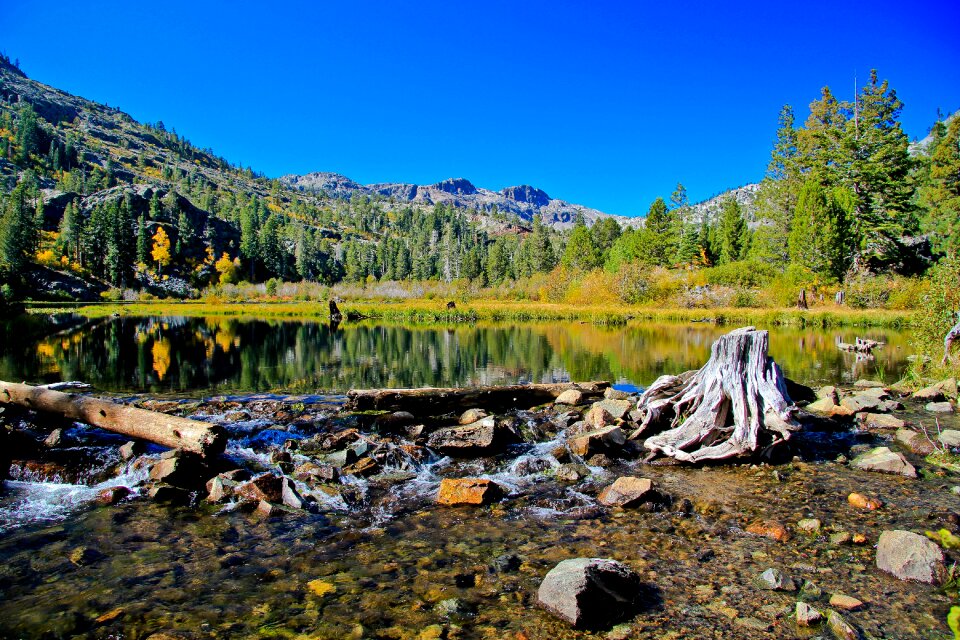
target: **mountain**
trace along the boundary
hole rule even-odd
[[[604,217],[614,218],[623,226],[639,226],[639,219],[609,214],[587,207],[552,198],[542,190],[528,185],[514,186],[495,191],[477,187],[465,178],[453,178],[429,185],[419,185],[407,183],[381,183],[362,185],[340,174],[325,172],[317,172],[304,175],[287,175],[280,178],[280,182],[297,191],[344,199],[348,199],[357,195],[387,199],[390,203],[427,205],[442,204],[460,208],[473,209],[490,214],[496,212],[515,215],[523,222],[531,223],[535,216],[540,216],[544,224],[559,229],[572,227],[577,213],[582,214],[589,225]]]

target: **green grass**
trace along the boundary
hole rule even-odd
[[[587,306],[549,303],[481,300],[460,304],[456,310],[446,311],[445,302],[429,300],[396,302],[352,301],[340,305],[344,311],[356,311],[376,319],[417,323],[448,323],[486,321],[518,322],[535,321],[579,321],[602,325],[623,325],[631,321],[680,322],[704,321],[719,324],[754,324],[767,326],[860,327],[904,328],[910,325],[911,313],[903,311],[850,309],[841,307],[827,307],[805,311],[789,308],[779,309],[732,308],[698,309],[611,305]],[[116,314],[137,316],[158,315],[173,315],[197,317],[220,316],[242,316],[274,318],[328,319],[328,308],[326,302],[251,302],[223,303],[158,301],[123,304],[94,304],[61,308],[89,317],[104,317]],[[35,313],[52,313],[58,307],[36,306],[29,309]]]

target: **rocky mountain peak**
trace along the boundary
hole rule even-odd
[[[533,205],[539,207],[546,206],[551,200],[550,196],[542,190],[528,185],[522,185],[518,186],[508,187],[500,191],[503,196],[516,201]]]
[[[478,192],[477,188],[468,180],[463,178],[451,178],[432,185],[432,187],[441,191],[454,195],[472,195]]]

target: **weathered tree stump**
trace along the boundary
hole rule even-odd
[[[727,459],[766,450],[787,440],[801,425],[794,417],[795,407],[788,395],[785,378],[777,364],[768,355],[769,333],[746,326],[722,336],[713,344],[710,359],[701,370],[678,376],[660,376],[640,398],[638,408],[643,415],[640,428],[633,434],[633,438],[670,428],[646,439],[643,446],[655,454],[660,453],[685,462]]]
[[[949,361],[950,351],[954,342],[960,339],[960,310],[956,314],[958,321],[947,333],[944,340],[944,354],[941,365],[946,366]]]
[[[801,289],[799,294],[797,303],[798,309],[805,310],[809,309],[805,290]]]
[[[329,314],[331,322],[340,323],[343,319],[342,314],[335,300],[331,299],[329,301]]]

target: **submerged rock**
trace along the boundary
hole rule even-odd
[[[506,494],[505,490],[498,484],[488,479],[472,478],[445,478],[441,482],[437,500],[438,504],[445,505],[485,505],[501,500]]]
[[[862,470],[901,475],[906,477],[917,478],[916,469],[899,453],[891,451],[888,447],[877,447],[868,452],[857,457],[851,464],[856,468]]]
[[[97,494],[96,501],[101,504],[106,505],[113,505],[123,500],[131,494],[131,490],[124,486],[115,486],[100,490]]]
[[[829,601],[830,606],[849,611],[854,611],[863,607],[863,602],[856,598],[838,593],[832,595]]]
[[[902,580],[914,581],[932,584],[941,584],[946,576],[946,570],[943,552],[935,543],[925,537],[912,532],[900,530],[882,532],[877,546],[876,563],[878,568],[889,573]]]
[[[576,558],[561,562],[548,572],[538,590],[538,603],[550,612],[577,628],[607,628],[634,614],[639,604],[641,585],[639,577],[628,567],[614,560],[599,558]]]
[[[924,434],[905,428],[897,431],[894,437],[896,441],[907,447],[910,451],[919,455],[928,455],[934,451],[934,445]]]
[[[795,615],[798,626],[805,627],[813,626],[819,624],[823,619],[823,615],[815,608],[804,602],[801,601],[796,603]]]
[[[746,531],[753,534],[769,538],[779,542],[785,542],[790,538],[788,530],[782,523],[772,520],[762,520],[754,522],[747,526]]]
[[[665,501],[665,496],[655,489],[653,481],[649,479],[625,476],[619,478],[612,484],[604,488],[598,496],[598,501],[607,506],[615,506],[625,508],[634,508],[649,502],[659,503]]]
[[[850,505],[856,508],[864,510],[875,510],[880,508],[884,505],[881,500],[855,492],[848,494],[847,500]]]
[[[757,588],[765,590],[786,591],[795,591],[797,587],[793,579],[785,574],[781,570],[774,568],[769,568],[754,579],[754,583]]]
[[[838,613],[834,611],[830,611],[827,620],[827,625],[832,635],[838,640],[859,640],[860,636],[859,632],[842,616]]]

